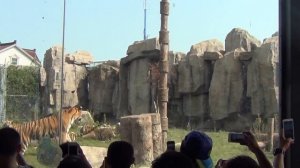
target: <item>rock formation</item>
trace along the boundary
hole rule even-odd
[[[226,36],[225,43],[225,51],[228,52],[232,51],[238,48],[241,48],[245,50],[246,51],[250,51],[260,46],[261,44],[261,42],[251,35],[245,30],[239,28],[235,28],[231,30],[231,32]]]
[[[129,46],[127,52],[128,56],[121,59],[120,76],[120,93],[119,108],[119,116],[133,115],[152,112],[155,112],[156,107],[157,96],[156,92],[157,84],[157,75],[159,75],[157,68],[157,64],[159,56],[159,46],[158,39],[154,38],[143,41],[137,42]]]
[[[118,64],[112,64],[110,65],[106,63],[105,63],[89,68],[88,72],[89,72],[88,78],[89,90],[89,109],[94,115],[98,120],[103,116],[100,115],[107,114],[114,115],[117,113],[117,109],[113,108],[118,106],[118,101],[114,100],[118,97],[118,93],[116,93],[118,89],[119,73],[119,67],[115,67]],[[111,66],[111,65],[115,65],[115,66]]]
[[[63,107],[69,107],[74,106],[79,104],[84,107],[87,107],[87,97],[88,95],[86,77],[87,79],[87,71],[85,65],[87,64],[88,60],[92,60],[92,56],[88,53],[83,51],[80,51],[73,54],[66,54],[64,62],[64,73],[63,80],[64,84],[63,89]],[[50,113],[59,111],[61,103],[61,95],[60,97],[61,89],[61,62],[62,50],[60,46],[54,46],[46,51],[44,61],[44,65],[40,72],[41,72],[41,79],[43,106],[44,110],[49,114]]]
[[[241,102],[243,89],[242,73],[241,68],[241,64],[239,60],[240,53],[244,51],[237,49],[236,50],[226,53],[223,58],[216,61],[209,91],[209,103],[210,111],[212,119],[217,120],[223,119],[227,117],[231,113],[240,112]]]
[[[192,124],[196,126],[207,126],[211,129],[213,121],[220,122],[220,128],[225,129],[224,122],[232,122],[239,121],[244,125],[252,122],[253,117],[260,116],[266,118],[274,116],[278,111],[279,72],[278,51],[278,33],[267,39],[262,43],[243,29],[235,28],[226,37],[225,46],[219,41],[214,39],[201,42],[192,46],[188,54],[173,52],[169,52],[169,69],[168,78],[169,92],[168,117],[171,125],[184,126]],[[87,105],[89,109],[97,120],[101,120],[101,115],[108,114],[116,119],[125,116],[157,112],[157,85],[160,73],[158,64],[159,60],[160,46],[157,38],[142,41],[136,42],[128,47],[127,56],[118,61],[106,61],[96,66],[90,66],[87,71],[84,65],[92,62],[90,55],[86,52],[76,52],[67,56],[65,64],[66,70],[64,78],[65,82],[64,88],[64,106],[70,106],[77,103]],[[50,109],[57,109],[60,104],[59,92],[60,88],[60,65],[61,47],[53,47],[45,53],[44,69],[41,69],[41,84],[43,88],[45,101]],[[243,129],[240,125],[229,124],[231,128],[238,128]]]
[[[279,52],[278,48],[279,44],[278,40],[278,36],[274,36],[265,40],[261,47],[254,51],[251,62],[248,67],[247,76],[247,96],[251,98],[251,107],[253,115],[260,115],[268,117],[272,117],[275,113],[279,113],[279,109],[278,105],[279,103],[278,99],[279,93],[279,70],[280,72],[279,65]]]

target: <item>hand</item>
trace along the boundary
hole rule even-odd
[[[255,137],[251,132],[243,132],[244,136],[244,142],[247,147],[248,145],[249,150],[253,152],[254,153],[255,153],[259,150],[260,150],[259,146]]]
[[[290,147],[292,143],[293,145],[294,141],[294,140],[290,138],[286,139],[282,136],[284,135],[280,135],[280,146],[283,151],[284,152],[286,152]]]

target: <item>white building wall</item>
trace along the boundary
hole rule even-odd
[[[7,50],[0,52],[0,65],[2,65],[6,63],[7,65],[11,64],[12,57],[14,57],[18,58],[18,64],[16,65],[27,66],[31,66],[38,65],[32,61],[34,60],[32,60],[26,55],[17,48],[15,47],[14,47]]]

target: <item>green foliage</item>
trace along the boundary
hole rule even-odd
[[[47,166],[40,163],[37,159],[37,151],[36,147],[30,145],[28,149],[29,150],[26,150],[24,158],[25,158],[26,162],[36,168],[51,168],[51,166]]]
[[[39,72],[37,67],[27,67],[13,66],[9,66],[7,69],[7,94],[10,95],[21,95],[36,96],[39,91]]]
[[[21,121],[32,120],[33,116],[35,116],[39,110],[39,71],[38,67],[27,67],[13,66],[9,66],[7,69],[6,90],[7,90],[6,104],[6,108],[7,118],[13,120]]]

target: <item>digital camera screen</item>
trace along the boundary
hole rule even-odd
[[[293,122],[294,121],[286,121],[288,122],[284,122],[284,134],[285,138],[290,138],[294,139],[293,123]]]

